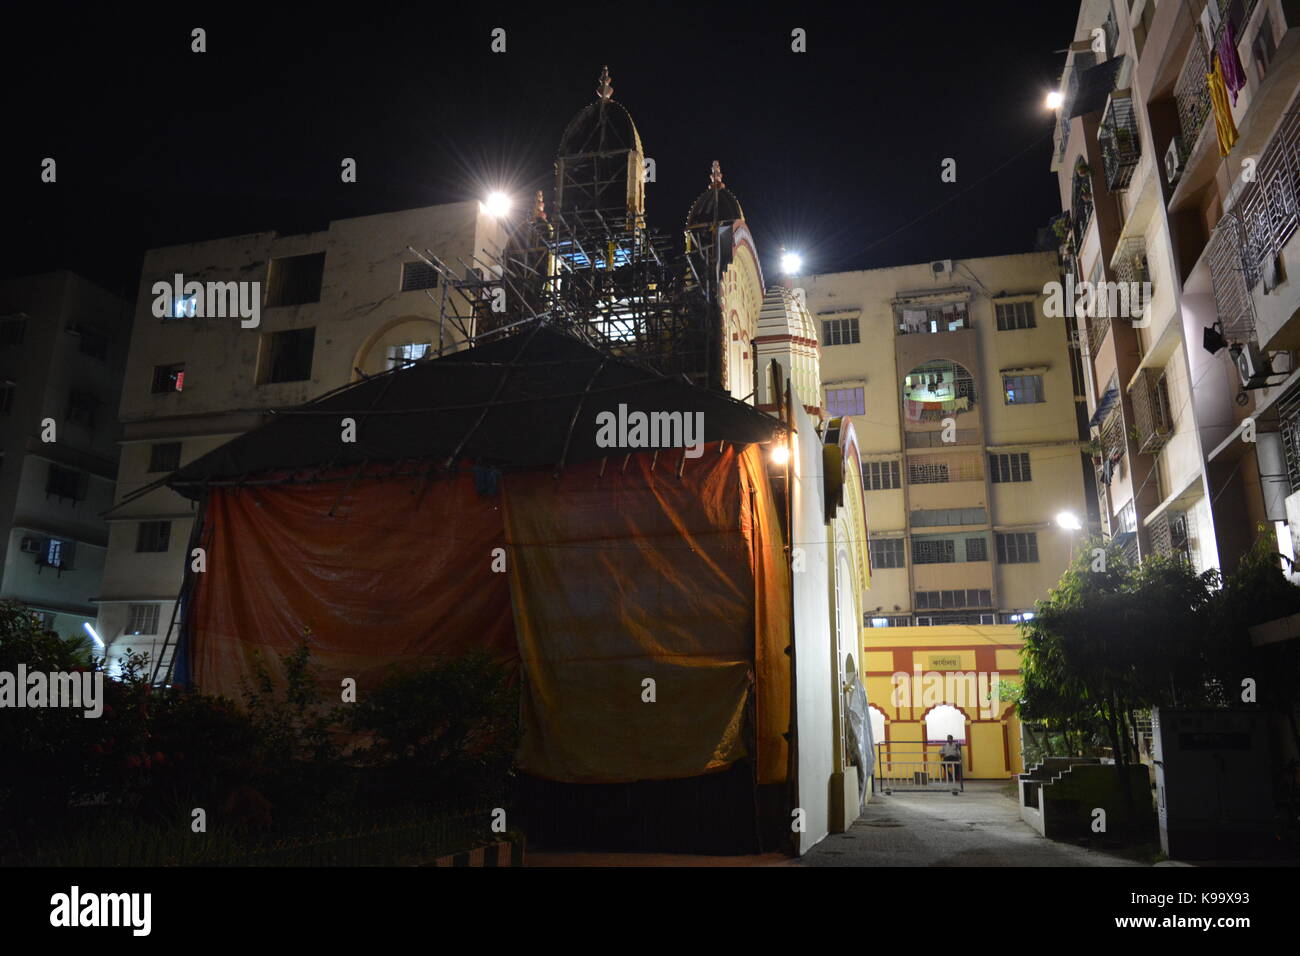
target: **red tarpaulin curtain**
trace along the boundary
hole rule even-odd
[[[212,489],[206,512],[207,571],[199,575],[191,619],[193,673],[200,690],[240,698],[258,659],[282,681],[279,656],[296,647],[305,633],[325,685],[337,688],[342,677],[357,678],[359,696],[378,684],[390,665],[453,658],[478,647],[523,665],[521,769],[548,779],[571,782],[613,782],[686,777],[721,769],[757,750],[760,783],[780,782],[786,778],[789,719],[789,582],[777,512],[759,448],[726,446],[689,460],[678,478],[679,451],[611,459],[601,477],[599,461],[568,466],[558,479],[547,473],[507,474],[497,495],[478,495],[470,472],[435,480],[404,478]],[[506,574],[491,570],[495,548],[506,548]],[[746,707],[753,704],[752,740],[746,737]],[[648,702],[646,679],[654,680],[654,701]]]
[[[359,479],[349,487],[343,481],[213,489],[207,505],[207,570],[198,576],[192,622],[193,676],[201,690],[241,699],[241,680],[252,677],[256,655],[277,678],[283,678],[279,657],[300,644],[304,630],[324,683],[337,689],[343,676],[357,679],[359,694],[378,685],[389,665],[456,657],[478,647],[510,661],[517,657],[507,575],[491,571],[492,549],[505,547],[499,497],[478,496],[470,473],[451,478]]]

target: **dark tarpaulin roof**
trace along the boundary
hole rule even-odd
[[[1114,90],[1117,76],[1124,61],[1124,56],[1117,56],[1085,70],[1080,75],[1078,89],[1071,106],[1069,118],[1081,116],[1100,110],[1105,107],[1107,99]]]
[[[194,498],[203,482],[247,479],[258,474],[371,462],[452,459],[507,469],[541,469],[639,450],[598,447],[596,414],[626,405],[628,411],[703,413],[704,441],[743,444],[768,441],[781,426],[777,419],[723,394],[612,356],[569,335],[548,328],[535,327],[503,339],[369,378],[309,403],[278,412],[270,422],[224,444],[168,476],[165,483]],[[344,417],[356,420],[356,442],[342,442]]]

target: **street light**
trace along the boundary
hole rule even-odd
[[[786,252],[781,255],[780,265],[782,273],[788,275],[796,275],[802,270],[803,264],[802,258],[798,253],[792,252]]]
[[[501,218],[508,214],[512,206],[512,200],[506,193],[499,191],[494,191],[487,196],[486,200],[480,204],[483,211],[494,218]]]
[[[774,446],[771,452],[771,461],[778,466],[784,466],[789,462],[790,456],[790,450],[787,444],[782,443]]]
[[[89,622],[83,622],[83,627],[88,634],[95,642],[101,648],[106,646],[95,630]]]
[[[1063,529],[1073,531],[1081,530],[1082,526],[1079,518],[1071,512],[1063,511],[1056,516],[1056,524]]]
[[[1046,108],[1052,110],[1058,109],[1063,105],[1064,97],[1060,91],[1053,90],[1048,93],[1046,99]]]

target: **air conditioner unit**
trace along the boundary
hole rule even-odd
[[[933,618],[929,616],[918,616],[915,620],[916,626],[933,626]]]
[[[996,615],[991,613],[980,613],[979,622],[982,625],[991,625],[996,624]]]
[[[935,278],[951,276],[953,267],[953,260],[938,260],[930,263],[930,267]]]
[[[1243,388],[1254,389],[1266,387],[1274,373],[1267,358],[1253,342],[1235,347],[1233,354]]]
[[[22,537],[20,547],[22,553],[37,554],[41,553],[41,545],[39,539],[34,537]]]
[[[1181,148],[1181,140],[1176,135],[1169,143],[1164,157],[1166,178],[1171,187],[1177,182],[1183,171],[1184,165]]]

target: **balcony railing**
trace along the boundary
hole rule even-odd
[[[1211,105],[1206,77],[1209,71],[1209,65],[1203,33],[1198,25],[1194,30],[1188,55],[1174,88],[1174,95],[1178,113],[1181,139],[1180,158],[1186,160],[1211,109]]]
[[[1111,320],[1109,316],[1089,315],[1086,320],[1090,356],[1096,356],[1110,328]]]
[[[1102,155],[1107,185],[1112,192],[1128,188],[1141,156],[1140,136],[1131,98],[1126,92],[1112,95],[1103,122],[1098,131],[1098,141]]]
[[[1112,260],[1112,267],[1117,281],[1121,283],[1144,283],[1152,281],[1147,258],[1145,242],[1142,237],[1129,237],[1118,244]]]
[[[956,445],[970,445],[979,443],[979,430],[974,428],[962,429],[955,429],[954,441],[944,441],[943,436],[947,429],[940,429],[928,431],[905,431],[905,444],[907,448],[912,449],[940,447],[948,447]]]
[[[1274,267],[1283,248],[1296,231],[1300,206],[1300,116],[1296,112],[1300,105],[1299,97],[1291,103],[1279,129],[1256,164],[1254,181],[1245,187],[1231,209],[1239,216],[1243,242],[1242,261],[1247,287],[1252,288],[1263,278],[1268,292],[1276,282]]]
[[[1150,454],[1157,451],[1166,444],[1173,430],[1173,426],[1167,387],[1163,370],[1144,369],[1129,389],[1139,452]]]
[[[1150,545],[1153,553],[1170,557],[1189,563],[1191,559],[1189,523],[1189,516],[1184,513],[1164,511],[1148,526]]]
[[[1229,340],[1246,341],[1254,338],[1256,322],[1254,306],[1246,264],[1250,257],[1245,247],[1245,232],[1241,221],[1235,213],[1229,212],[1220,219],[1207,244],[1206,254],[1218,317],[1223,329],[1223,333]]]
[[[1094,209],[1091,176],[1091,170],[1081,158],[1075,169],[1072,184],[1071,215],[1071,225],[1074,251],[1076,255],[1082,251],[1084,238],[1092,219]]]

